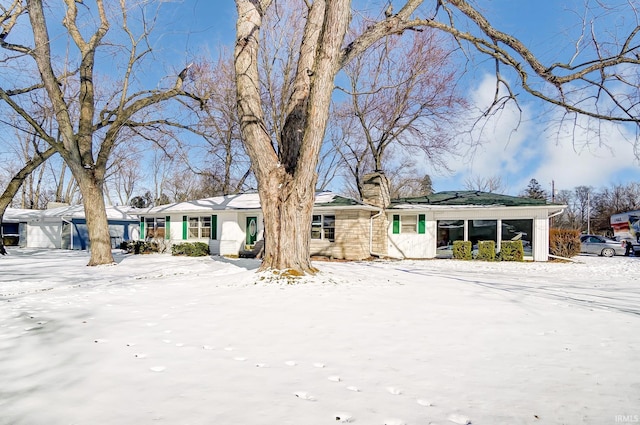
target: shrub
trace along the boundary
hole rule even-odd
[[[522,240],[518,240],[514,241],[501,241],[500,258],[501,261],[517,261],[519,262],[524,261],[524,249],[523,245]]]
[[[141,254],[156,253],[160,253],[165,252],[167,248],[165,242],[161,240],[154,239],[149,241],[124,241],[120,243],[120,248],[128,253]]]
[[[549,247],[550,254],[561,257],[569,258],[578,255],[580,252],[580,231],[572,229],[561,229],[555,228],[550,230],[549,237],[550,238]]]
[[[470,241],[464,241],[458,240],[453,242],[453,259],[472,260],[472,245]]]
[[[179,256],[179,255],[186,256],[194,257],[201,256],[205,256],[209,255],[209,248],[208,244],[201,242],[196,242],[192,243],[184,243],[176,244],[172,245],[171,249],[172,255]]]
[[[478,253],[476,258],[479,260],[490,261],[495,261],[496,257],[495,250],[495,241],[491,240],[485,241],[478,241]]]

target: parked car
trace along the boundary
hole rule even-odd
[[[607,257],[611,257],[615,255],[625,255],[626,250],[622,243],[623,242],[597,235],[580,235],[581,247],[581,253],[595,254]]]

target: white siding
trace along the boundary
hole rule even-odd
[[[388,230],[388,254],[393,257],[414,258],[435,258],[437,242],[437,220],[509,220],[522,219],[533,220],[533,257],[533,261],[547,261],[549,245],[548,235],[549,229],[549,210],[545,208],[511,207],[499,207],[457,208],[453,207],[445,209],[401,209],[388,211],[387,216],[389,221]],[[426,234],[410,233],[393,234],[393,215],[410,215],[413,214],[426,214]],[[498,238],[500,238],[501,226],[497,226]],[[469,236],[465,229],[465,237]]]

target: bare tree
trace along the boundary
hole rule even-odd
[[[195,64],[192,70],[194,82],[193,92],[200,98],[207,99],[206,104],[191,105],[198,119],[197,124],[191,128],[191,131],[201,136],[205,142],[204,151],[201,155],[193,151],[200,152],[199,148],[187,145],[182,156],[186,166],[190,171],[201,177],[201,194],[205,196],[222,195],[237,193],[246,188],[247,180],[251,175],[250,162],[242,144],[237,111],[236,92],[232,61],[223,52],[216,62],[203,60]],[[194,157],[199,157],[200,162],[195,162]]]
[[[117,10],[111,17],[102,0],[97,0],[91,4],[70,0],[64,0],[63,28],[73,49],[68,49],[65,54],[77,51],[77,58],[64,60],[58,67],[60,58],[56,56],[54,50],[60,43],[53,43],[49,34],[50,29],[46,13],[53,15],[54,9],[44,9],[42,0],[13,0],[10,7],[1,9],[2,32],[0,46],[7,53],[3,58],[5,63],[15,62],[17,66],[35,65],[39,74],[39,80],[27,82],[24,86],[0,87],[0,98],[21,117],[37,136],[56,150],[64,160],[76,180],[82,196],[91,246],[89,265],[113,263],[104,198],[104,186],[108,163],[124,128],[141,127],[148,124],[139,121],[141,111],[180,96],[189,96],[182,88],[189,68],[182,69],[169,87],[134,90],[135,73],[143,58],[152,51],[147,41],[148,32],[153,26],[153,16],[144,16],[140,35],[133,32],[138,25],[130,25],[129,20],[133,10],[145,12],[146,8],[132,9],[124,0],[120,0]],[[100,78],[96,71],[96,54],[100,48],[112,48],[116,58],[123,51],[124,63],[116,87],[105,100],[95,95]],[[56,125],[54,134],[39,124],[30,111],[30,105],[24,100],[27,94],[41,89],[45,94],[54,112]],[[12,32],[18,25],[31,31],[34,45],[28,45],[22,37],[12,39]],[[119,46],[115,39],[109,40],[106,35],[120,28],[119,41],[126,40],[126,45]],[[78,90],[65,94],[66,81],[77,80]],[[112,20],[119,24],[112,27]]]
[[[637,53],[640,27],[632,28],[628,36],[613,48],[593,39],[594,50],[587,52],[589,57],[582,64],[571,60],[566,63],[543,64],[525,45],[514,37],[497,29],[475,8],[465,0],[434,0],[432,11],[423,10],[416,16],[417,7],[431,3],[424,0],[401,1],[398,13],[385,13],[383,18],[376,20],[346,42],[346,35],[353,15],[350,0],[320,1],[307,1],[303,4],[305,24],[293,79],[293,90],[285,103],[286,118],[278,138],[273,138],[266,124],[265,106],[261,98],[258,54],[261,46],[261,27],[266,13],[279,3],[274,0],[236,0],[238,16],[235,54],[235,64],[239,112],[243,139],[257,179],[265,220],[266,249],[262,268],[290,269],[297,273],[315,272],[309,260],[310,221],[317,178],[316,167],[328,120],[331,97],[337,73],[380,40],[388,36],[423,27],[430,27],[450,34],[461,43],[466,43],[495,61],[498,85],[505,85],[506,81],[501,73],[502,66],[511,69],[519,76],[521,86],[530,94],[565,109],[569,113],[578,113],[594,118],[638,125],[638,81],[630,77],[629,68],[640,63]],[[630,92],[618,97],[620,83]],[[464,25],[474,26],[472,31],[463,31]],[[504,100],[496,95],[494,107]],[[635,13],[634,5],[629,2],[630,13]],[[508,99],[516,99],[510,89]]]
[[[504,183],[501,177],[497,175],[488,177],[484,177],[478,175],[467,177],[464,184],[465,189],[485,192],[496,193],[504,193],[506,188]]]
[[[347,169],[351,171],[360,195],[362,194],[362,174],[377,170],[385,170],[389,175],[388,162],[401,159],[390,151],[392,145],[402,146],[394,151],[413,158],[423,156],[423,163],[438,169],[448,169],[444,158],[455,155],[456,147],[454,117],[459,116],[466,104],[455,88],[456,74],[449,57],[454,47],[447,43],[439,33],[430,29],[422,31],[416,31],[407,36],[386,38],[372,46],[367,53],[356,58],[343,69],[350,85],[342,91],[347,92],[347,98],[338,109],[336,118],[346,120],[348,124],[338,128],[348,128],[349,135],[343,139],[346,146],[337,148],[347,151],[341,156],[354,164],[347,164]],[[405,173],[399,180],[410,180],[416,173]]]

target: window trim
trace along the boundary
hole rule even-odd
[[[166,217],[150,216],[140,216],[140,240],[145,240],[158,239],[158,237],[155,233],[159,229],[163,229],[163,234],[162,239],[167,239],[167,224]],[[149,230],[154,232],[153,236],[148,236]],[[152,223],[153,226],[150,230],[149,223]],[[162,223],[162,226],[158,225],[158,221]]]
[[[311,232],[310,239],[313,240],[325,240],[331,242],[335,242],[336,220],[335,212],[331,214],[312,214]],[[326,217],[333,221],[333,226],[327,226]],[[314,228],[316,229],[315,232],[319,232],[319,237],[314,237]],[[329,233],[333,233],[333,237],[327,237]]]
[[[186,221],[185,221],[187,230],[186,239],[189,240],[194,240],[211,239],[212,231],[211,232],[212,220],[212,215],[207,216],[195,215],[193,216],[186,216]],[[208,229],[208,235],[203,235],[203,230],[205,230]],[[197,226],[192,226],[192,222],[195,220]],[[192,234],[195,229],[196,235],[192,235]],[[208,222],[208,226],[204,225]]]

